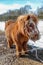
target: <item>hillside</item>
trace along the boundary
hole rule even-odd
[[[21,9],[10,10],[7,12],[1,15],[0,16],[0,21],[5,21],[9,19],[16,19],[19,15],[24,14],[30,13],[28,12],[32,9],[30,5],[24,5],[26,6],[19,8]]]
[[[41,19],[43,19],[43,6],[37,9],[38,18],[39,17]]]
[[[39,9],[38,7],[36,11],[32,11],[32,7],[29,5],[24,5],[26,6],[19,8],[21,9],[10,10],[5,13],[0,15],[0,21],[5,21],[9,19],[14,19],[15,20],[19,15],[24,14],[34,13],[35,14],[39,17],[37,18],[43,19],[43,7],[42,5]]]

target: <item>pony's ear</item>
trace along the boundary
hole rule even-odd
[[[31,15],[31,17],[36,24],[38,23],[38,17],[35,15]]]
[[[28,15],[27,18],[28,21],[30,19],[30,15]]]

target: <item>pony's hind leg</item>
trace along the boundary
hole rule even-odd
[[[8,48],[12,48],[13,42],[11,38],[9,38],[7,39],[8,45],[7,44]]]

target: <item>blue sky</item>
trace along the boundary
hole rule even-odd
[[[8,4],[6,5],[11,4],[15,4],[13,3],[21,4],[25,4],[27,1],[33,3],[33,4],[36,3],[42,3],[43,5],[43,0],[0,0],[0,3],[4,4]]]
[[[9,10],[9,9],[14,10],[12,9],[17,9],[26,5],[31,5],[31,6],[33,10],[37,9],[37,7],[39,7],[43,6],[43,0],[0,0],[0,14],[1,14]]]

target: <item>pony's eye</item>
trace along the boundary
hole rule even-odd
[[[28,26],[32,27],[34,25],[32,23]]]
[[[31,27],[34,29],[34,25],[32,23],[28,26]]]

